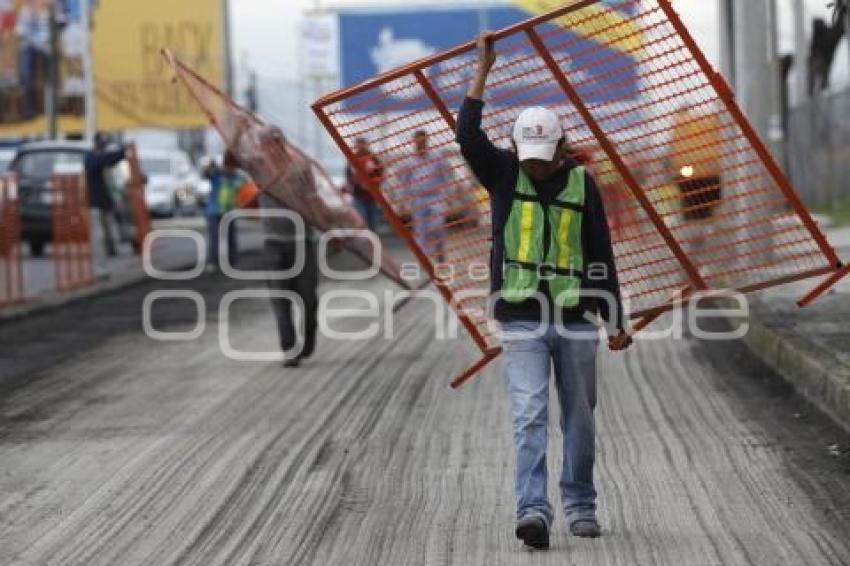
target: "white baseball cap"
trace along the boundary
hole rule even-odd
[[[550,161],[554,158],[558,143],[564,136],[559,117],[555,112],[543,107],[531,107],[524,110],[519,116],[514,124],[513,139],[516,145],[519,161],[534,159]]]

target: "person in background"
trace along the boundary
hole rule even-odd
[[[50,15],[48,3],[44,0],[26,0],[17,15],[16,28],[16,33],[18,40],[18,78],[23,90],[24,100],[24,118],[29,119],[35,116],[38,108],[37,101],[41,99],[37,81],[38,75],[45,76],[47,71],[47,63],[50,51]]]
[[[220,168],[214,159],[202,174],[209,180],[211,189],[205,212],[207,221],[208,233],[208,270],[213,271],[221,268],[222,264],[221,259],[220,242],[225,239],[227,246],[227,255],[230,266],[236,266],[238,259],[238,245],[236,221],[229,222],[226,236],[221,234],[221,226],[224,215],[233,210],[236,206],[237,193],[242,185],[249,181],[247,176],[239,170],[239,165],[235,155],[229,149],[224,153],[223,164]]]
[[[406,186],[406,193],[410,197],[411,221],[414,238],[426,254],[439,263],[444,262],[444,241],[447,234],[444,216],[447,208],[445,198],[454,179],[448,160],[438,152],[431,151],[429,144],[429,134],[422,129],[414,133],[413,139],[414,151],[404,168],[401,177]]]
[[[105,133],[98,133],[95,137],[93,149],[85,154],[84,161],[84,167],[89,196],[90,218],[90,233],[92,254],[96,276],[102,277],[107,275],[106,266],[106,256],[113,257],[117,254],[115,232],[117,228],[116,205],[107,182],[108,170],[124,159],[126,154],[126,148],[122,146],[112,152],[107,150],[109,140]]]
[[[356,208],[366,222],[367,226],[370,230],[375,231],[378,214],[378,208],[370,192],[359,179],[354,167],[349,163],[346,168],[346,176],[348,184],[352,189]],[[356,138],[354,153],[361,167],[369,177],[369,181],[378,187],[384,182],[384,169],[380,161],[371,151],[368,142],[364,137]]]
[[[8,83],[14,80],[16,71],[15,52],[15,45],[14,40],[17,17],[14,4],[12,0],[0,0],[0,83]]]
[[[614,352],[628,348],[632,340],[626,330],[613,250],[603,203],[593,177],[579,164],[566,158],[568,147],[560,117],[550,109],[533,107],[522,110],[513,127],[514,151],[496,148],[482,128],[483,97],[488,75],[496,60],[493,37],[485,33],[478,40],[478,69],[458,117],[457,140],[464,158],[489,194],[492,206],[493,246],[491,257],[491,284],[495,299],[495,318],[501,323],[505,376],[511,398],[516,464],[516,536],[532,548],[547,549],[554,515],[547,493],[547,462],[549,393],[552,368],[561,414],[563,449],[560,483],[563,508],[571,534],[580,537],[600,537],[601,531],[596,515],[596,492],[593,475],[595,455],[596,360],[599,328],[586,317],[599,314],[610,326],[609,348]]]
[[[293,356],[287,355],[284,367],[298,367],[303,360],[311,357],[315,349],[318,324],[318,296],[317,292],[319,277],[317,253],[314,233],[311,227],[302,222],[305,232],[299,234],[295,222],[288,218],[263,216],[265,238],[264,247],[268,269],[273,272],[291,269],[296,259],[298,246],[303,246],[305,256],[303,269],[290,278],[269,277],[268,287],[272,290],[293,292],[299,296],[304,308],[303,317],[303,346],[300,352]],[[276,156],[280,165],[285,167],[284,173],[279,182],[284,184],[290,192],[298,194],[311,194],[315,192],[315,179],[310,163],[293,152],[287,150],[287,140],[279,128],[273,126],[265,129],[262,135],[262,143],[268,152]],[[288,298],[271,297],[271,301],[277,321],[281,351],[288,355],[298,343],[294,314],[295,305]],[[264,212],[287,210],[294,215],[293,210],[286,208],[277,198],[263,191],[259,197],[260,210]]]

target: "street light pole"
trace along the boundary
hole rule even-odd
[[[721,51],[721,70],[730,85],[736,88],[735,57],[734,10],[734,0],[719,0],[720,43]]]
[[[776,141],[777,133],[776,127],[781,116],[779,109],[780,102],[779,89],[780,84],[779,61],[776,51],[776,33],[775,0],[734,0],[733,5],[734,24],[732,29],[734,49],[732,59],[735,71],[734,85],[739,102],[762,137]]]
[[[94,69],[93,64],[91,34],[91,11],[90,0],[80,0],[81,20],[83,39],[83,48],[82,57],[84,84],[85,110],[85,139],[90,142],[94,139],[97,128],[96,99]]]
[[[44,91],[44,99],[45,113],[47,120],[48,136],[50,140],[58,138],[58,102],[59,80],[59,25],[56,3],[50,3],[48,15],[49,49],[47,69]]]
[[[224,91],[232,98],[235,94],[235,90],[233,64],[233,60],[231,51],[232,47],[232,34],[230,16],[230,4],[229,0],[221,0],[222,20],[223,25],[224,75]]]
[[[794,36],[794,67],[796,70],[796,79],[794,87],[796,103],[800,104],[807,99],[807,79],[809,70],[806,35],[806,13],[804,4],[804,0],[793,0]]]
[[[323,129],[317,119],[313,121],[314,131],[312,136],[313,138],[313,156],[317,161],[321,163],[323,159]],[[312,79],[312,89],[311,98],[315,100],[321,95],[323,88],[323,84],[322,77],[315,73]],[[321,0],[314,0],[314,6],[313,11],[316,17],[320,17],[322,10],[322,4]],[[302,35],[301,41],[304,40]]]

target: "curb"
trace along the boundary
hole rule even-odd
[[[150,279],[144,269],[140,267],[120,274],[111,274],[109,278],[98,281],[92,285],[78,289],[64,292],[54,291],[45,292],[38,296],[18,304],[0,308],[0,325],[37,314],[41,314],[75,303],[96,298],[140,284]],[[190,268],[194,265],[194,261],[188,261],[169,268],[176,270],[185,270]]]
[[[750,329],[742,340],[754,354],[793,386],[795,390],[844,428],[850,432],[850,368],[831,353],[789,332],[784,332],[762,322],[758,316],[759,306],[756,300],[751,306]]]

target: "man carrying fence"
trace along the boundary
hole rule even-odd
[[[566,158],[567,145],[559,117],[553,111],[538,107],[523,110],[513,128],[514,152],[495,148],[481,128],[484,88],[496,56],[492,38],[485,33],[478,40],[478,69],[458,118],[457,140],[465,159],[490,196],[492,208],[493,250],[491,257],[491,282],[495,300],[495,316],[502,326],[505,373],[511,396],[516,463],[517,537],[532,548],[547,548],[554,515],[547,493],[548,400],[550,369],[554,365],[555,384],[561,408],[560,424],[563,435],[563,459],[560,483],[562,502],[571,534],[582,537],[600,536],[593,473],[595,450],[596,361],[598,328],[589,321],[590,315],[599,314],[612,330],[609,341],[610,350],[625,350],[632,341],[625,331],[619,287],[605,211],[593,178],[579,165]]]
[[[286,206],[275,196],[264,190],[259,197],[259,204],[262,211],[267,213],[262,216],[265,235],[264,249],[268,268],[271,273],[289,270],[295,266],[299,245],[303,249],[304,261],[299,271],[288,278],[269,276],[268,286],[273,291],[294,293],[300,300],[300,305],[286,297],[274,296],[271,300],[278,326],[280,346],[285,355],[284,367],[291,368],[299,367],[302,361],[312,356],[316,345],[318,325],[318,288],[319,276],[318,259],[314,232],[312,228],[303,224],[303,234],[291,217],[281,217],[277,213],[284,211],[298,215]],[[287,148],[287,140],[281,129],[271,125],[261,132],[262,150],[278,159],[276,165],[284,171],[276,182],[287,187],[292,194],[305,198],[316,192],[316,182],[310,163]],[[299,331],[296,310],[303,309],[301,313],[303,332],[303,342],[298,350]]]

